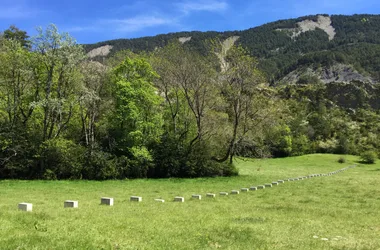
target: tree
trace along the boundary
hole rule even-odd
[[[32,153],[30,149],[31,141],[28,140],[28,123],[32,114],[33,108],[29,105],[35,98],[33,70],[32,69],[33,56],[32,53],[23,48],[19,42],[15,40],[4,40],[0,49],[0,171],[6,176],[13,176],[20,171],[25,171],[28,159]]]
[[[18,28],[14,25],[11,25],[8,29],[3,32],[3,37],[8,40],[12,40],[16,41],[20,43],[22,47],[26,48],[30,48],[30,45],[29,36],[28,36],[26,31],[23,31]]]
[[[39,34],[33,39],[33,48],[37,56],[37,61],[34,69],[36,81],[39,83],[38,100],[34,104],[34,106],[42,109],[42,141],[59,137],[62,132],[66,129],[73,115],[74,107],[78,102],[76,95],[81,89],[80,73],[78,67],[79,63],[84,60],[84,55],[82,47],[76,44],[75,40],[67,33],[60,34],[56,26],[52,24],[44,31],[40,27],[38,30]]]
[[[225,54],[220,54],[225,57],[224,71],[220,74],[221,92],[226,104],[226,113],[228,114],[231,125],[230,128],[229,138],[227,138],[227,142],[225,154],[220,158],[214,157],[215,160],[222,162],[228,159],[231,164],[236,153],[237,146],[243,139],[245,135],[261,122],[264,120],[260,108],[254,107],[260,103],[255,101],[265,87],[263,78],[257,67],[258,62],[254,58],[250,57],[247,51],[240,46],[234,46]]]
[[[163,99],[156,93],[156,89],[152,84],[154,79],[158,77],[146,60],[139,58],[132,59],[127,57],[123,62],[113,69],[112,81],[114,85],[114,111],[110,116],[112,131],[112,136],[116,141],[115,152],[120,155],[126,155],[138,157],[142,154],[150,159],[148,147],[153,142],[158,141],[161,134],[162,122],[162,115],[160,109],[160,105]]]
[[[88,148],[93,149],[96,145],[96,125],[97,123],[105,112],[102,108],[107,102],[103,97],[108,97],[106,92],[107,76],[108,69],[103,65],[97,62],[90,61],[88,62],[83,62],[81,65],[81,72],[83,75],[83,87],[80,92],[79,99],[79,107],[82,126],[82,138]]]

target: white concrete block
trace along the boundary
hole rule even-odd
[[[249,190],[249,188],[241,188],[241,191],[244,192],[248,192]]]
[[[237,190],[233,190],[232,189],[231,194],[239,194],[239,191]]]
[[[166,201],[162,199],[155,199],[156,202],[159,202],[164,203]]]
[[[271,182],[273,183],[271,184],[275,186],[279,184],[278,182]]]
[[[226,192],[220,192],[219,194],[222,196],[227,196],[229,194]]]
[[[33,205],[30,203],[19,203],[18,205],[18,209],[24,211],[31,212],[32,210]]]
[[[184,202],[185,201],[184,197],[175,197],[173,201],[176,202]]]
[[[130,199],[130,201],[139,202],[143,201],[142,200],[142,197],[136,196],[131,196]]]
[[[294,179],[293,178],[289,178],[288,181],[294,181]]]
[[[193,194],[192,196],[192,200],[193,199],[201,200],[202,196],[197,194]]]
[[[265,189],[265,186],[263,185],[261,185],[256,188],[260,189]]]
[[[254,186],[250,187],[251,192],[252,191],[256,191],[257,189],[257,187],[252,187]]]
[[[101,200],[101,204],[104,205],[113,206],[114,204],[114,199],[112,198],[106,197],[102,197]]]
[[[272,184],[267,183],[266,185],[265,183],[265,187],[268,188],[272,187]]]
[[[67,201],[64,201],[64,208],[78,208],[78,201],[69,200],[65,200]]]
[[[279,180],[276,182],[280,183],[284,183],[284,180]]]
[[[211,193],[207,193],[206,196],[206,197],[211,198],[215,198],[216,196],[216,195]]]
[[[216,195],[212,193],[208,193],[207,192],[206,197],[213,198],[217,197],[216,196]]]

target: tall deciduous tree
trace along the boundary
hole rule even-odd
[[[225,154],[219,158],[215,157],[214,159],[222,162],[228,159],[232,164],[234,155],[236,154],[237,144],[241,142],[250,130],[254,129],[258,124],[264,120],[262,105],[265,99],[257,97],[263,94],[265,88],[264,79],[257,68],[257,60],[249,56],[248,52],[240,46],[234,46],[225,54],[218,54],[224,57],[224,66],[220,76],[221,88],[221,92],[226,104],[226,113],[228,114],[231,125],[226,147]]]
[[[62,132],[66,129],[73,115],[73,110],[78,101],[76,95],[81,89],[80,73],[78,67],[79,63],[84,59],[84,53],[82,47],[76,44],[75,40],[68,33],[59,33],[56,26],[50,25],[45,31],[38,29],[39,34],[33,39],[33,49],[37,55],[37,64],[35,70],[35,74],[36,80],[40,83],[38,95],[39,99],[34,106],[42,108],[42,141],[59,137]]]
[[[26,139],[27,129],[27,123],[30,117],[32,109],[28,105],[33,98],[33,80],[31,68],[31,53],[25,50],[17,40],[3,40],[0,50],[0,172],[7,172],[8,175],[12,176],[14,171],[19,170],[19,166],[15,166],[10,162],[16,162],[24,164],[23,159],[28,158],[23,154],[29,151]]]
[[[127,58],[120,64],[114,68],[112,80],[114,84],[114,111],[110,118],[112,122],[111,125],[114,131],[113,138],[117,141],[116,150],[121,154],[130,154],[135,156],[141,154],[147,156],[149,155],[147,148],[149,144],[158,140],[161,134],[162,124],[162,115],[160,109],[160,105],[162,98],[156,93],[156,89],[153,85],[153,80],[158,77],[146,60],[139,58],[132,59]]]
[[[83,75],[83,87],[79,95],[79,102],[80,114],[82,126],[82,138],[84,141],[86,146],[92,149],[96,146],[96,126],[97,122],[101,119],[101,117],[106,112],[101,108],[107,105],[108,99],[105,99],[106,95],[107,74],[108,70],[107,67],[97,62],[89,61],[81,64],[81,71]]]

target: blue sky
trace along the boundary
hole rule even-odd
[[[34,35],[38,26],[46,27],[50,23],[56,24],[60,31],[67,31],[81,43],[90,43],[119,38],[132,38],[181,31],[210,31],[243,30],[269,22],[312,14],[359,14],[363,13],[380,14],[380,0],[254,0],[183,0],[179,1],[169,0],[156,1],[152,0],[118,0],[114,1],[74,0],[47,1],[43,0],[0,0],[0,30],[4,30],[13,24],[22,29],[27,31],[30,35]]]

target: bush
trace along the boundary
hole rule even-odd
[[[298,156],[306,154],[310,152],[310,142],[307,136],[302,134],[302,135],[297,136],[292,138],[292,150],[291,155],[294,156]]]
[[[99,180],[114,179],[120,178],[120,174],[121,170],[120,169],[123,164],[120,164],[119,160],[113,155],[109,153],[104,152],[100,150],[87,150],[86,154],[86,162],[85,166],[82,171],[83,177],[85,179]]]
[[[85,149],[81,146],[70,140],[62,139],[52,139],[44,142],[41,147],[41,152],[39,161],[41,170],[40,177],[47,179],[79,179],[82,177],[81,174],[84,162],[84,157]]]
[[[377,156],[377,154],[373,151],[366,151],[361,154],[361,159],[362,163],[369,164],[374,164],[376,160]]]
[[[148,177],[155,178],[180,177],[181,178],[209,177],[220,176],[231,176],[238,175],[238,172],[235,166],[226,162],[220,163],[211,159],[212,153],[210,147],[205,143],[199,143],[190,148],[184,146],[178,139],[173,136],[165,134],[161,139],[161,143],[155,146],[153,153],[154,167],[150,167],[148,173]]]
[[[338,160],[338,163],[345,163],[346,161],[344,157],[340,157]]]

